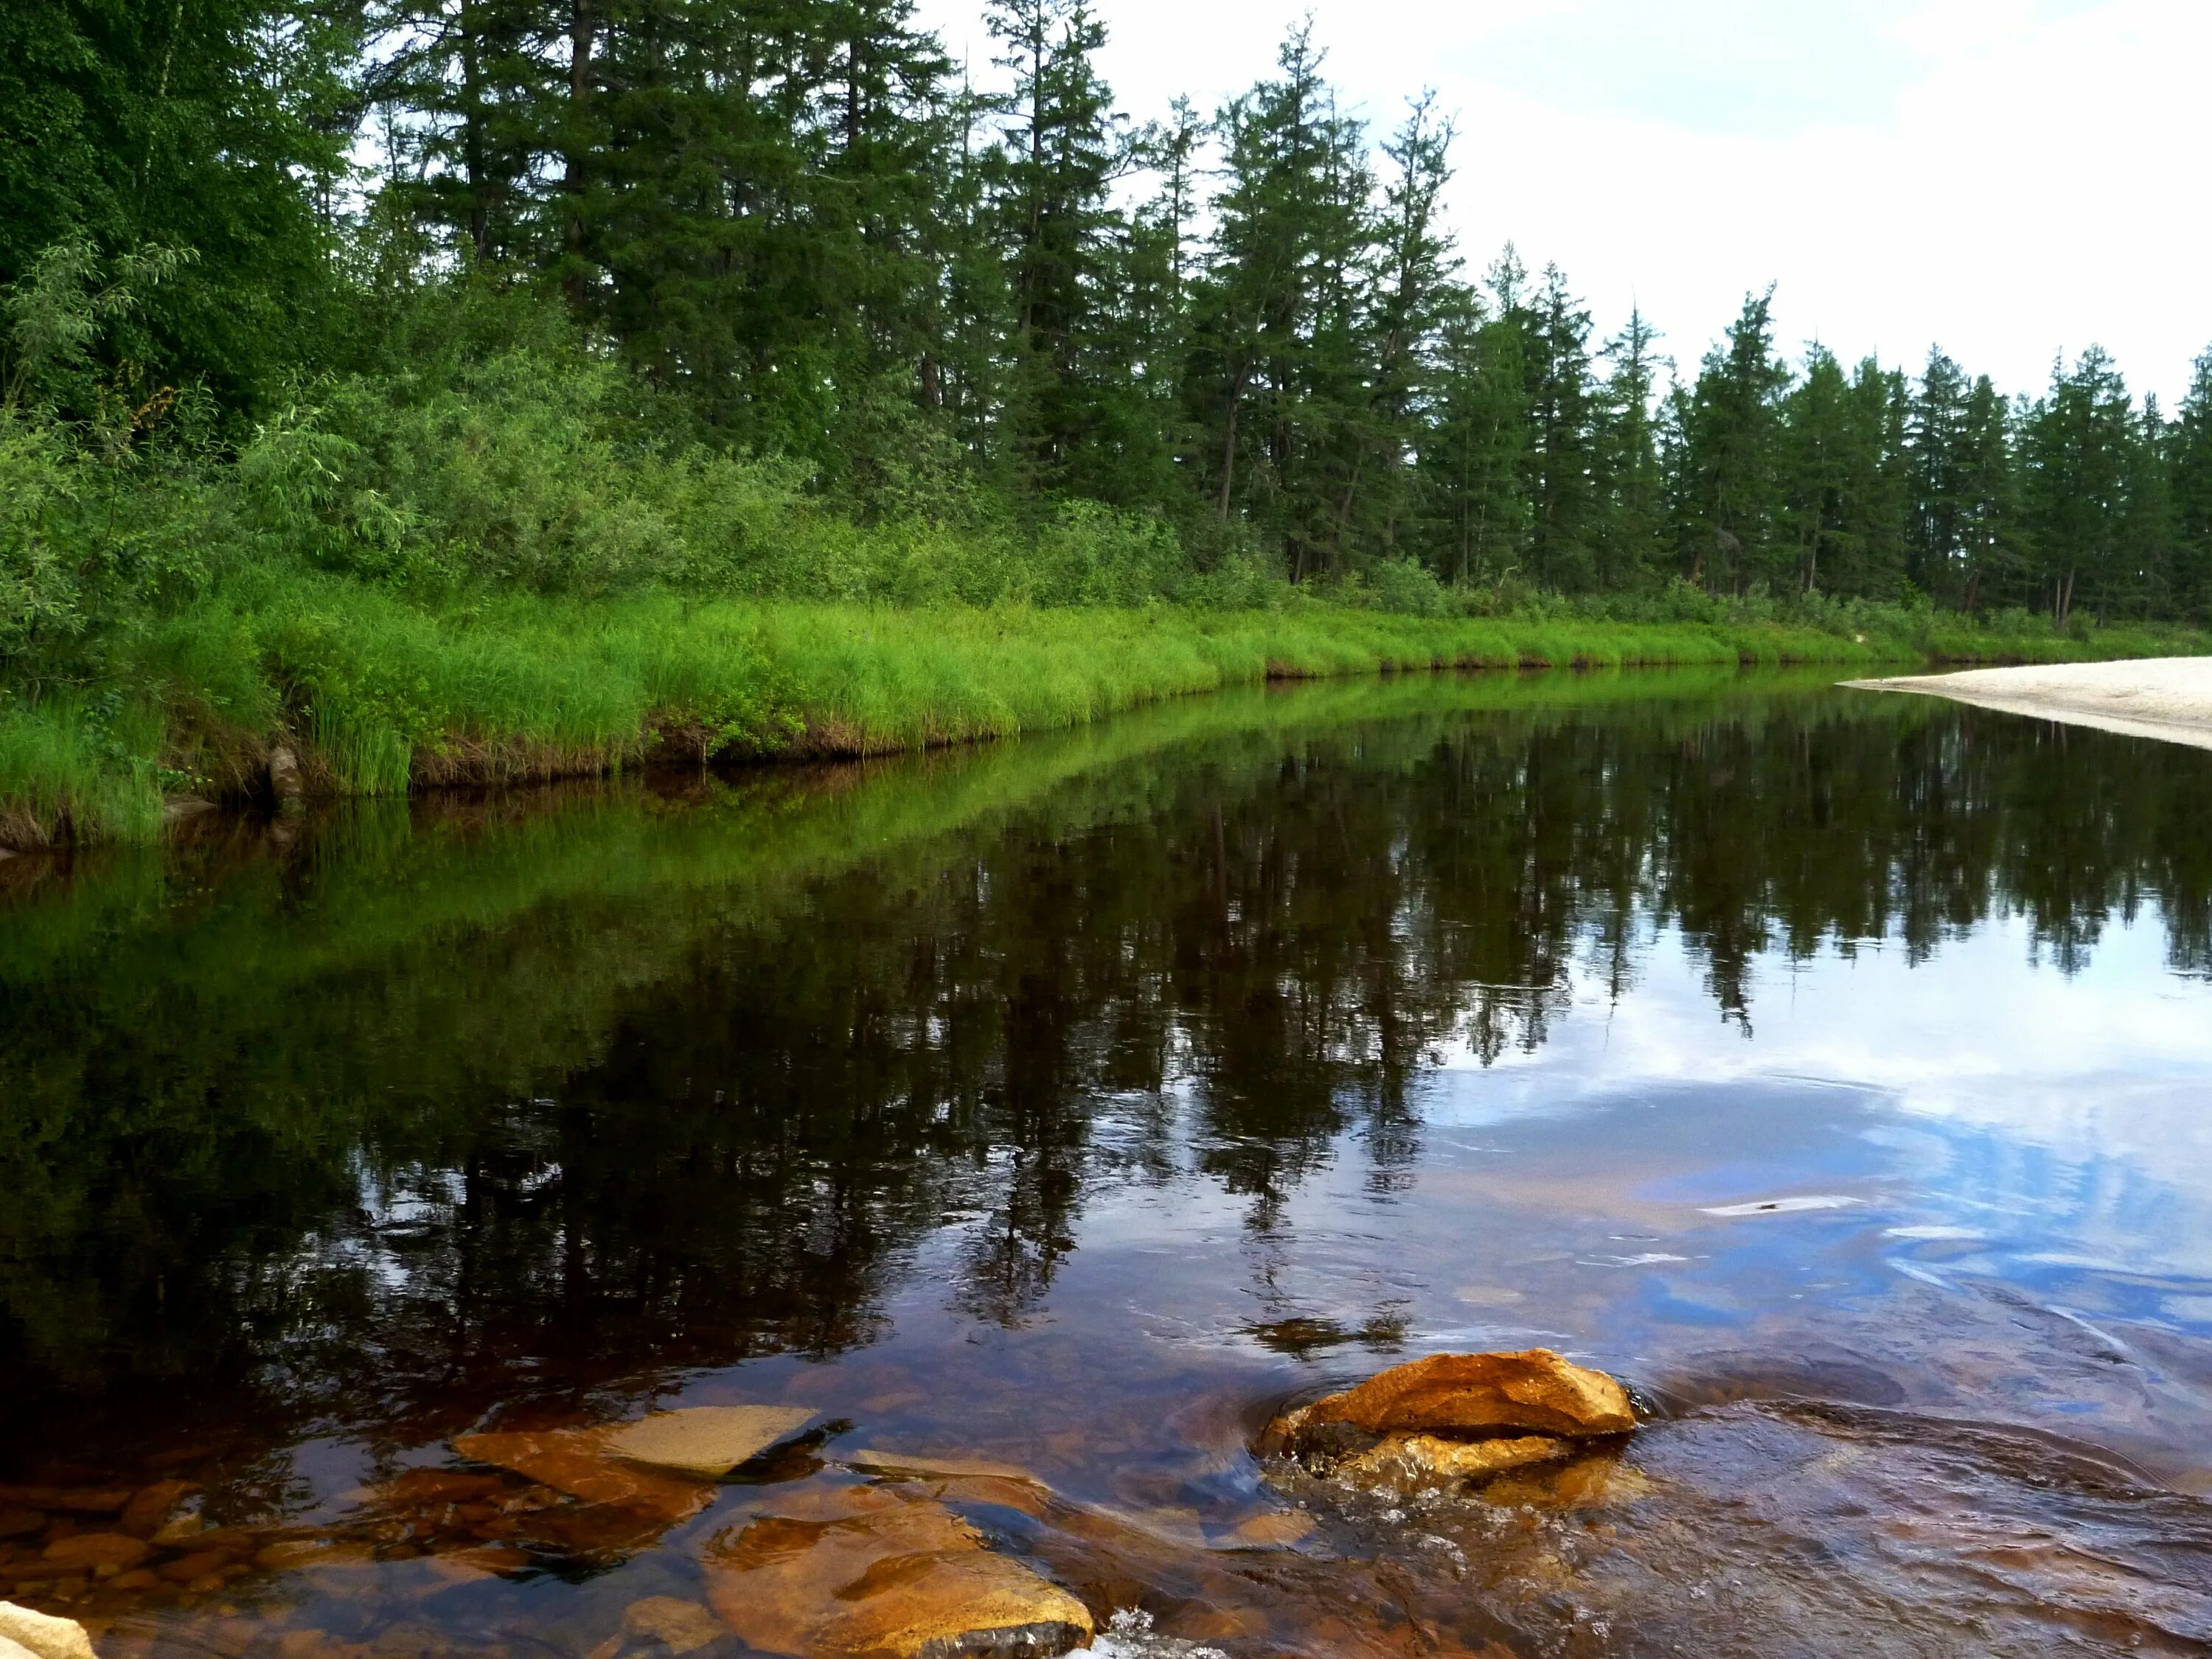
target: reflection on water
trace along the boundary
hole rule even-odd
[[[352,811],[304,823],[223,825],[167,856],[95,860],[63,878],[6,867],[0,962],[0,1594],[118,1620],[116,1640],[295,1658],[501,1644],[587,1655],[690,1650],[632,1608],[660,1595],[701,1651],[747,1651],[706,1614],[716,1536],[855,1481],[843,1451],[885,1444],[1001,1458],[1047,1484],[1036,1513],[975,1498],[975,1523],[1106,1608],[1143,1602],[1171,1630],[1243,1653],[2197,1651],[2212,1626],[2212,1135],[2202,1109],[2212,1063],[2212,757],[1783,678],[1408,681],[1209,699],[1070,737],[852,771]],[[1273,1403],[1421,1351],[1551,1344],[1626,1376],[1660,1414],[1632,1455],[1633,1488],[1381,1515],[1313,1494],[1311,1534],[1256,1520],[1285,1502],[1245,1449]],[[554,1492],[462,1466],[453,1437],[634,1415],[649,1401],[802,1403],[831,1426],[678,1520],[615,1525]],[[167,1480],[214,1530],[103,1573],[56,1545],[122,1524],[85,1503]]]

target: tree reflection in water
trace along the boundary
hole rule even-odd
[[[688,801],[626,786],[539,800],[343,811],[282,847],[242,826],[161,860],[118,860],[0,910],[0,1434],[21,1447],[74,1425],[126,1443],[250,1419],[268,1444],[325,1427],[401,1445],[451,1433],[499,1403],[563,1398],[775,1351],[825,1356],[871,1342],[928,1242],[955,1230],[952,1302],[975,1321],[1015,1326],[1043,1308],[1100,1183],[1164,1183],[1186,1164],[1241,1202],[1262,1279],[1290,1197],[1352,1139],[1386,1201],[1423,1157],[1413,1083],[1448,1049],[1486,1062],[1543,1045],[1582,988],[1629,1000],[1655,937],[1679,933],[1726,1019],[1754,1030],[1763,966],[1892,940],[1920,962],[1996,915],[2018,915],[2060,969],[2077,969],[2109,922],[2156,905],[2178,969],[2212,965],[2212,768],[2204,757],[1990,714],[1782,684],[1676,682],[1609,699],[1528,694],[1498,709],[1449,682],[1170,711],[1122,732],[848,773],[703,785]]]

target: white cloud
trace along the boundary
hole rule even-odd
[[[1557,259],[1609,329],[1639,301],[1684,366],[1692,365],[1751,289],[1776,281],[1782,337],[1790,349],[1816,335],[1847,357],[1869,351],[1916,366],[1933,341],[2007,389],[2041,389],[2054,356],[2098,342],[2116,354],[2135,387],[2178,398],[2193,356],[2212,340],[2212,216],[2203,211],[2203,65],[2212,61],[2212,7],[2199,0],[1314,0],[1316,34],[1347,96],[1378,126],[1396,119],[1405,95],[1432,84],[1462,131],[1452,210],[1472,262],[1480,266],[1510,237],[1533,263]],[[1307,8],[1285,0],[1221,0],[1203,8],[1154,0],[1103,0],[1112,40],[1104,65],[1127,109],[1157,115],[1178,91],[1208,106],[1271,69],[1277,41]],[[930,0],[923,17],[984,68],[990,51],[970,0]]]

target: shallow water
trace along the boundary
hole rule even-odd
[[[1232,1654],[2203,1652],[2212,1624],[2212,756],[1781,676],[1393,681],[1205,699],[1063,737],[876,766],[209,823],[169,853],[0,867],[0,1595],[88,1619],[108,1656],[198,1651],[285,1659],[501,1650],[590,1656],[750,1651],[718,1623],[673,1635],[632,1610],[650,1596],[703,1607],[728,1541],[751,1519],[815,1515],[882,1482],[845,1461],[859,1447],[996,1459],[1041,1480],[926,1488],[1087,1601]],[[1392,1504],[1256,1462],[1248,1447],[1275,1407],[1425,1352],[1541,1344],[1621,1375],[1651,1415],[1620,1462],[1468,1496]],[[673,1518],[562,1504],[452,1450],[457,1435],[626,1419],[654,1406],[750,1401],[812,1407],[818,1427]],[[49,1555],[67,1535],[115,1533],[118,1498],[167,1480],[210,1528],[102,1575]]]

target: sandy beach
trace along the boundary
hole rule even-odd
[[[2212,749],[2212,657],[2177,657],[2080,664],[1971,670],[1948,674],[1875,678],[1844,682],[1850,687],[1944,696],[1974,705],[2133,736]]]

